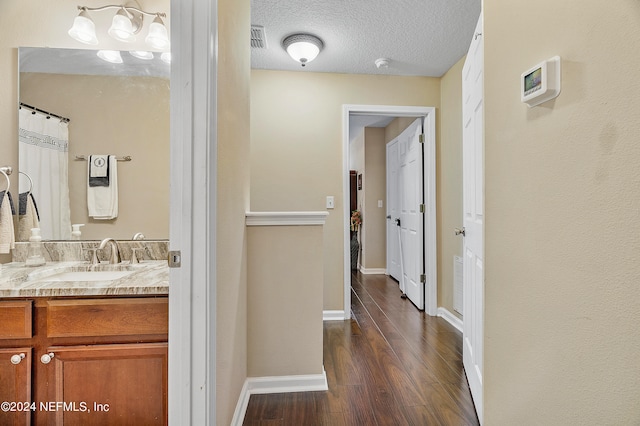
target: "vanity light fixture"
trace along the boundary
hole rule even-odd
[[[148,60],[150,60],[154,58],[154,56],[152,52],[146,51],[129,51],[130,55],[131,55],[139,59]]]
[[[145,40],[152,48],[160,50],[165,50],[169,48],[170,43],[167,29],[163,22],[162,18],[166,18],[166,14],[159,12],[147,12],[137,7],[128,5],[110,5],[92,8],[85,6],[78,6],[79,14],[74,20],[73,27],[67,32],[71,37],[80,42],[93,45],[99,44],[96,34],[95,25],[88,12],[117,9],[108,33],[114,39],[125,42],[132,42],[136,40],[136,36],[142,29],[144,15],[155,17],[153,21],[149,27],[148,34]],[[139,6],[138,1],[134,2]]]
[[[291,57],[296,61],[300,63],[303,68],[307,63],[313,61],[324,47],[322,40],[315,36],[310,34],[294,34],[285,38],[282,43],[284,48]]]
[[[171,63],[172,57],[171,52],[163,52],[161,55],[161,60],[166,63],[169,64]]]
[[[98,45],[98,40],[95,31],[95,25],[93,21],[89,16],[86,9],[80,9],[80,13],[74,20],[73,27],[67,32],[71,37],[83,43],[93,45]]]
[[[120,41],[129,42],[134,42],[136,39],[136,35],[140,30],[142,26],[142,14],[135,14],[128,12],[124,7],[119,9],[113,18],[112,23],[107,33],[113,38]]]
[[[124,62],[123,61],[121,55],[119,51],[111,50],[100,50],[97,52],[97,56],[102,59],[108,62],[116,64],[120,64]]]
[[[166,50],[169,46],[169,39],[167,29],[159,15],[157,15],[154,19],[149,28],[148,34],[145,40],[146,43],[155,48],[161,50]]]

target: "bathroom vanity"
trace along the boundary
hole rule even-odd
[[[51,262],[41,267],[29,268],[19,261],[2,265],[0,273],[0,404],[0,424],[36,425],[137,424],[143,425],[167,424],[168,267],[166,261],[144,261],[136,266],[125,263],[91,265],[85,261]]]

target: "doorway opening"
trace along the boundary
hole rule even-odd
[[[423,117],[424,141],[423,147],[424,173],[421,181],[424,209],[424,235],[422,253],[424,288],[424,309],[426,313],[433,316],[437,315],[436,229],[435,158],[435,108],[430,107],[366,105],[343,105],[343,180],[344,232],[344,319],[350,319],[351,291],[351,265],[350,220],[351,216],[350,205],[351,164],[350,157],[350,126],[351,120],[362,116],[415,117]]]

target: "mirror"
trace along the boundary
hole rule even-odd
[[[24,194],[30,190],[38,210],[43,238],[57,240],[71,239],[71,224],[85,224],[80,239],[101,239],[107,237],[130,239],[137,233],[142,233],[148,239],[169,239],[169,87],[170,67],[156,52],[151,60],[140,59],[127,52],[120,52],[123,62],[119,64],[109,63],[99,58],[94,50],[42,48],[19,48],[19,77],[20,123],[19,175],[19,193]],[[120,160],[130,156],[130,161],[117,161],[114,175],[117,180],[117,216],[111,219],[90,217],[88,208],[89,178],[88,156],[113,154]],[[33,135],[42,129],[28,122],[37,114],[46,127],[54,127],[53,134],[40,139],[41,144],[61,152],[66,144],[68,148],[61,161],[48,159],[33,149]],[[67,162],[57,172],[47,162],[63,162]],[[64,126],[68,133],[68,145],[64,139]],[[70,119],[65,125],[57,116]],[[67,176],[68,190],[63,184]],[[65,208],[68,196],[68,214]],[[20,235],[18,224],[16,235]]]

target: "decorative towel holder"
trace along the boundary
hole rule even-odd
[[[116,160],[119,161],[127,162],[132,161],[132,157],[130,156],[124,156],[120,157],[116,157]],[[87,156],[85,155],[75,155],[75,160],[78,161],[87,161]]]
[[[33,187],[33,181],[29,174],[25,173],[27,172],[19,171],[19,174],[25,175],[29,182],[29,188],[27,193],[30,194],[31,194]]]
[[[4,167],[0,167],[0,173],[3,174],[6,179],[7,184],[6,191],[8,191],[10,187],[10,182],[9,175],[11,175],[13,170],[11,166],[2,166]]]

